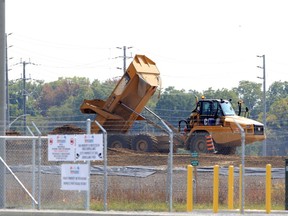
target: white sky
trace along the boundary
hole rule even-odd
[[[263,71],[256,66],[262,66],[262,59],[255,56],[266,54],[266,74],[267,88],[275,81],[288,81],[288,41],[288,15],[287,11],[288,1],[274,0],[243,0],[239,1],[231,0],[126,0],[6,0],[6,32],[13,34],[8,36],[8,47],[8,57],[13,59],[9,61],[9,79],[16,79],[21,78],[22,68],[19,64],[20,60],[37,64],[26,66],[26,76],[31,78],[44,80],[48,82],[56,80],[60,77],[88,77],[91,81],[95,79],[104,80],[122,75],[122,71],[115,68],[123,66],[123,59],[114,57],[123,56],[123,51],[115,47],[132,46],[132,49],[127,50],[127,55],[143,54],[155,61],[162,77],[163,87],[173,86],[177,89],[191,89],[200,91],[210,88],[216,89],[237,87],[240,80],[246,80],[263,83],[257,76],[263,77]]]

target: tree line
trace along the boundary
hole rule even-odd
[[[60,78],[56,81],[46,83],[41,80],[35,80],[27,81],[23,90],[23,80],[9,81],[9,104],[10,122],[23,115],[24,105],[24,99],[23,95],[25,95],[27,119],[32,121],[45,122],[70,121],[84,121],[89,117],[81,113],[79,108],[84,99],[101,99],[105,100],[113,90],[119,80],[115,79],[109,79],[102,82],[96,79],[91,82],[88,78],[80,77],[73,77],[71,78]],[[231,89],[224,88],[215,90],[211,87],[201,92],[192,89],[188,90],[181,89],[179,90],[172,86],[160,90],[152,97],[147,106],[162,118],[174,125],[181,119],[186,119],[195,107],[197,97],[199,98],[203,95],[207,98],[232,99],[232,104],[237,112],[237,104],[240,99],[249,110],[249,118],[263,122],[263,97],[262,84],[244,80],[239,82],[238,86]],[[288,81],[277,81],[270,86],[266,93],[266,107],[267,113],[266,117],[267,127],[267,153],[270,155],[285,155],[288,150],[286,146],[286,141],[288,137],[287,131],[288,107]],[[262,155],[261,143],[247,147],[247,150],[249,154]],[[11,129],[17,130],[17,124],[11,125]],[[93,115],[89,118],[94,119]]]

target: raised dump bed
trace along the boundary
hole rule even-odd
[[[155,63],[144,55],[136,55],[133,60],[107,100],[105,101],[98,99],[88,100],[84,100],[80,108],[82,113],[93,113],[97,114],[95,120],[99,122],[109,134],[113,133],[122,134],[127,132],[133,124],[135,120],[140,120],[143,118],[139,115],[160,84],[160,73],[157,68]],[[99,127],[93,122],[91,128],[91,133],[99,133]]]

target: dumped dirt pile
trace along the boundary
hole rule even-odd
[[[6,136],[20,136],[21,135],[20,132],[18,132],[13,130],[9,130],[5,132]]]
[[[80,128],[73,125],[64,125],[59,127],[58,127],[54,129],[52,129],[54,130],[48,133],[50,134],[85,134],[85,131]]]

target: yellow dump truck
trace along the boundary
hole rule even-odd
[[[135,121],[146,120],[148,124],[158,127],[160,126],[144,118],[141,114],[147,103],[156,91],[160,84],[160,73],[155,63],[144,55],[136,55],[124,74],[106,101],[98,99],[84,100],[80,108],[82,113],[92,114],[96,114],[95,120],[101,124],[108,133],[108,147],[115,148],[128,148],[139,151],[151,152],[156,151],[169,151],[169,143],[168,136],[162,135],[157,135],[143,131],[139,133],[130,134],[129,131]],[[241,137],[236,122],[240,124],[244,129],[246,134],[246,144],[248,144],[265,139],[264,129],[263,124],[244,117],[237,116],[234,111],[229,101],[220,99],[203,99],[197,102],[197,106],[189,118],[179,121],[179,130],[175,129],[171,124],[168,124],[174,132],[174,149],[181,147],[192,151],[207,152],[207,148],[206,135],[212,135],[214,148],[218,153],[229,154],[234,153],[237,146],[241,146]],[[91,128],[91,133],[98,133],[100,129],[93,121]],[[184,122],[184,128],[181,128]]]
[[[238,125],[242,127],[245,133],[245,145],[250,144],[257,141],[261,141],[265,139],[264,127],[262,123],[256,121],[245,117],[240,116],[241,111],[237,116],[229,100],[217,99],[205,99],[204,97],[200,100],[197,99],[196,107],[187,120],[180,120],[178,125],[179,131],[184,137],[185,149],[188,149],[199,152],[207,152],[207,135],[211,135],[213,139],[213,149],[212,151],[224,154],[234,154],[237,146],[241,146],[241,134]],[[241,103],[238,103],[240,111],[241,109]],[[183,131],[181,126],[184,123]],[[245,112],[248,112],[247,107]]]

